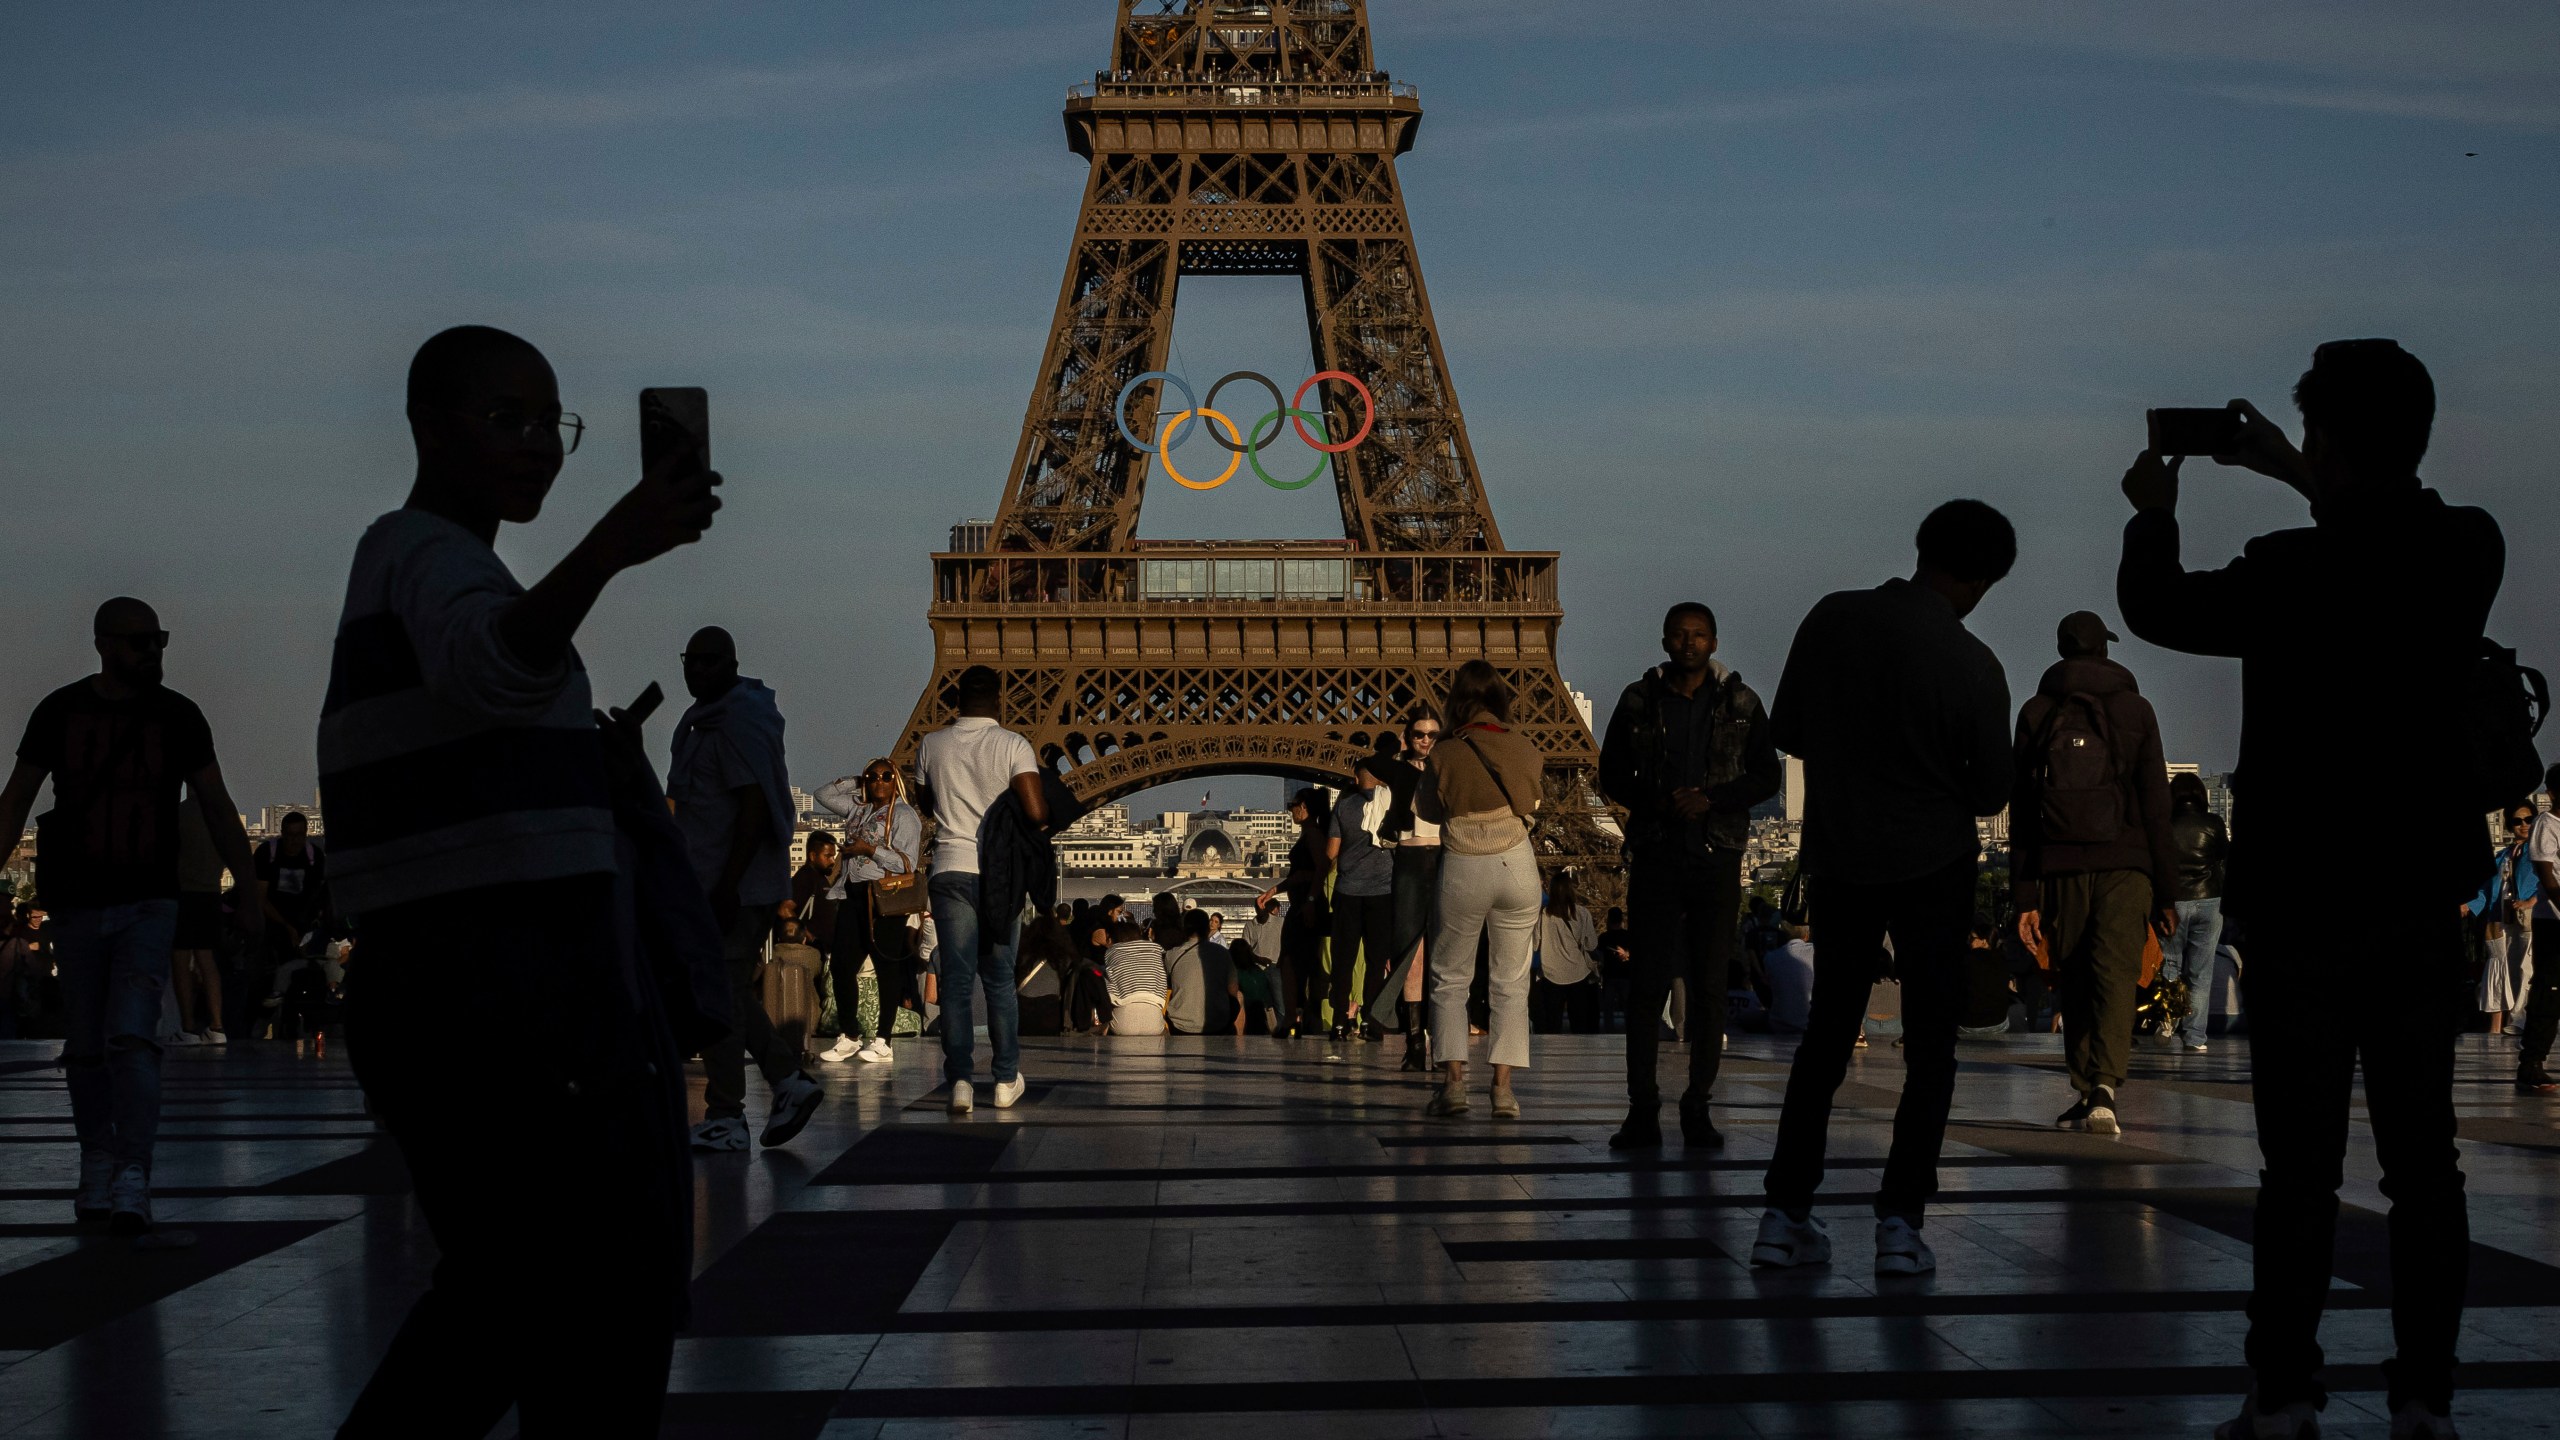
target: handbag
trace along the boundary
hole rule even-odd
[[[1779,909],[1780,918],[1787,925],[1801,926],[1810,923],[1809,877],[1800,861],[1789,876],[1783,889]]]
[[[901,859],[905,868],[897,872],[886,872],[871,883],[875,915],[901,917],[920,913],[928,909],[928,896],[923,877],[911,856],[887,843],[894,830],[894,814],[898,802],[893,798],[883,822],[884,848]]]

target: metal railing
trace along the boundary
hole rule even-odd
[[[1100,79],[1067,87],[1068,101],[1087,101],[1106,97],[1116,99],[1176,99],[1194,102],[1245,106],[1266,105],[1292,105],[1331,100],[1418,100],[1418,88],[1409,82],[1371,81],[1308,81],[1231,77],[1223,79],[1139,80]]]
[[[1552,613],[1558,609],[1558,556],[1552,552],[1416,554],[1348,551],[1326,547],[1205,545],[1195,549],[1152,545],[1142,554],[1066,555],[983,553],[935,555],[933,612],[960,615],[1096,611],[1168,613],[1251,610],[1285,614],[1461,608],[1505,613]]]

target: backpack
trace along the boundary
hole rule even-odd
[[[2111,725],[2102,700],[2086,692],[2073,692],[2057,699],[2036,740],[2034,777],[2039,797],[2040,837],[2044,844],[2098,845],[2121,841],[2131,830],[2129,799]]]
[[[2549,687],[2541,671],[2519,664],[2516,651],[2484,636],[2465,677],[2458,727],[2469,758],[2474,804],[2481,809],[2493,809],[2532,793],[2544,780],[2544,767],[2533,741],[2550,709]]]

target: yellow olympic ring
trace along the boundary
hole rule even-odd
[[[1227,468],[1214,480],[1195,481],[1181,475],[1172,460],[1170,434],[1174,426],[1195,413],[1225,428],[1238,447],[1242,446],[1242,438],[1232,421],[1221,412],[1203,407],[1196,411],[1187,409],[1177,412],[1164,422],[1159,433],[1159,456],[1167,473],[1177,484],[1194,491],[1212,490],[1221,486],[1234,476],[1243,461],[1244,453],[1241,447],[1232,453]]]

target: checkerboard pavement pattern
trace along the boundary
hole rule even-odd
[[[1539,1036],[1519,1120],[1426,1121],[1427,1078],[1398,1070],[1402,1042],[1346,1046],[1336,1062],[1318,1041],[1057,1038],[1025,1042],[1029,1094],[1018,1108],[948,1115],[930,1042],[902,1041],[892,1066],[821,1066],[830,1094],[817,1120],[786,1149],[698,1158],[696,1323],[678,1343],[666,1435],[794,1440],[934,1436],[2128,1436],[2201,1435],[2237,1406],[2256,1160],[2242,1040],[2204,1054],[2141,1051],[2119,1138],[2053,1131],[2068,1095],[2054,1036],[1966,1042],[1926,1278],[1874,1277],[1868,1212],[1903,1071],[1889,1042],[1861,1052],[1840,1095],[1822,1206],[1838,1251],[1828,1268],[1755,1273],[1745,1263],[1786,1071],[1787,1043],[1737,1038],[1717,1097],[1727,1150],[1614,1155],[1604,1141],[1623,1114],[1620,1042],[1613,1036]],[[52,1042],[2,1043],[0,1063],[0,1436],[329,1435],[421,1286],[434,1259],[396,1154],[374,1129],[342,1059],[274,1048],[172,1051],[158,1176],[163,1222],[197,1234],[194,1250],[142,1254],[68,1225],[77,1154]],[[2560,1104],[2511,1094],[2509,1041],[2466,1037],[2460,1084],[2475,1241],[2458,1421],[2475,1437],[2560,1434]],[[2389,1351],[2386,1207],[2359,1119],[2328,1319],[2332,1435],[2383,1437],[2378,1363]],[[1665,1046],[1665,1089],[1676,1095],[1687,1057]]]

